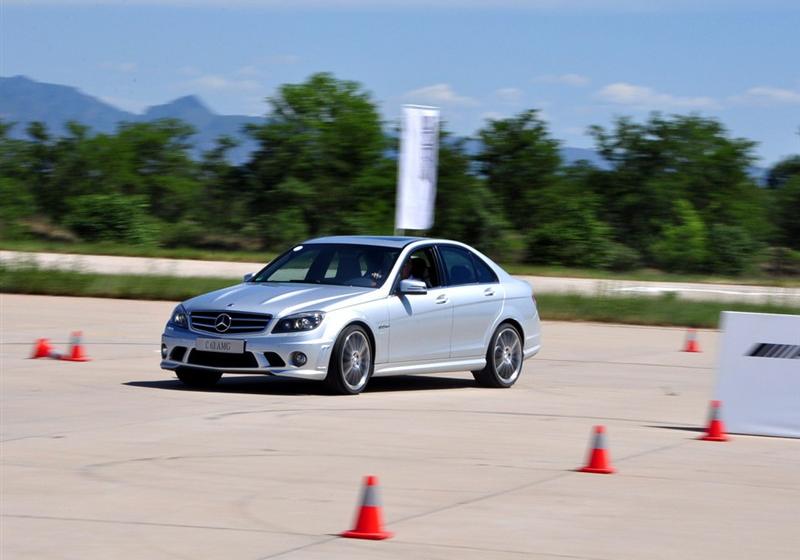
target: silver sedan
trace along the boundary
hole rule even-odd
[[[162,336],[162,369],[174,370],[179,379],[190,386],[211,386],[225,373],[258,374],[323,381],[338,394],[362,393],[371,377],[471,370],[479,385],[502,388],[512,386],[520,375],[523,361],[540,350],[540,321],[531,285],[510,276],[500,266],[467,245],[453,241],[424,238],[351,236],[318,238],[292,247],[255,274],[245,276],[243,283],[190,299],[175,307]]]

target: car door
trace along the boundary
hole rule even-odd
[[[465,248],[459,246],[440,244],[438,248],[445,272],[448,295],[453,305],[453,318],[451,340],[451,358],[481,357],[485,355],[491,328],[502,311],[504,299],[502,287],[493,271],[477,255]]]
[[[417,250],[408,255],[407,260],[416,259],[424,261],[426,269],[411,278],[425,281],[428,287],[427,294],[400,294],[397,288],[407,265],[404,261],[393,295],[389,296],[389,360],[393,363],[444,360],[450,356],[450,338],[453,316],[453,306],[449,296],[449,290],[443,286],[442,275],[433,246],[428,246]]]

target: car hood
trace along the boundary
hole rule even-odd
[[[308,284],[284,283],[254,283],[248,282],[204,294],[188,300],[184,304],[187,311],[212,310],[227,310],[270,314],[274,316],[282,316],[301,311],[327,311],[372,300],[378,297],[378,290],[367,288],[343,286],[320,286]]]

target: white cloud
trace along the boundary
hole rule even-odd
[[[261,88],[260,84],[256,81],[248,79],[240,80],[227,78],[223,76],[212,74],[205,74],[190,81],[188,84],[195,87],[207,90],[226,91],[254,91]]]
[[[658,92],[649,87],[636,85],[623,82],[606,85],[595,94],[595,98],[608,103],[646,109],[706,109],[719,107],[719,103],[711,97],[684,97]]]
[[[579,74],[569,73],[567,74],[555,75],[551,74],[541,75],[534,78],[534,82],[549,84],[555,84],[566,85],[576,87],[583,87],[589,84],[591,80],[587,77]]]
[[[764,86],[758,86],[748,89],[744,94],[731,98],[735,102],[745,103],[764,106],[782,104],[800,104],[800,91]]]
[[[498,89],[493,93],[497,97],[502,101],[506,103],[512,104],[516,104],[520,102],[522,98],[523,94],[522,90],[516,88],[511,87]]]
[[[138,64],[135,62],[123,62],[117,63],[111,62],[107,62],[100,65],[102,69],[109,70],[122,73],[131,73],[135,72],[138,68]]]
[[[449,84],[442,83],[423,87],[406,93],[404,97],[413,102],[427,103],[460,106],[475,106],[479,105],[478,101],[470,97],[458,95]]]

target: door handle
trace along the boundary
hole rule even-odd
[[[495,293],[494,289],[490,288],[488,288],[484,291],[484,295],[487,296],[493,296]]]
[[[435,303],[438,304],[444,304],[448,302],[448,298],[446,294],[441,294],[436,298]]]

